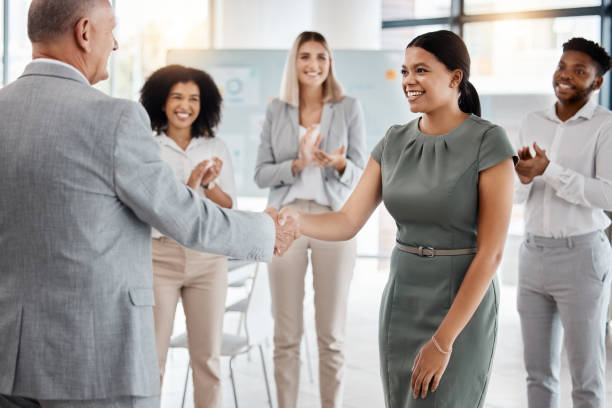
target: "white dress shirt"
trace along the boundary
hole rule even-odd
[[[287,205],[297,199],[308,200],[312,200],[323,206],[329,206],[329,200],[325,191],[323,177],[321,168],[317,167],[312,162],[304,168],[297,176],[296,180],[291,187],[281,205]],[[299,128],[298,143],[308,130],[300,124]],[[312,133],[313,142],[320,133],[320,123]]]
[[[174,173],[178,180],[184,184],[188,181],[192,171],[198,164],[204,160],[209,160],[217,156],[223,163],[220,174],[214,182],[224,192],[229,195],[232,201],[232,208],[236,208],[236,191],[231,156],[225,143],[216,137],[204,137],[192,138],[189,144],[185,150],[181,149],[174,140],[169,137],[164,133],[154,136],[155,140],[160,144],[162,157],[172,168]],[[202,186],[198,186],[195,190],[200,196],[205,197],[205,192]],[[153,238],[158,238],[162,236],[160,232],[154,229],[152,233]]]
[[[526,202],[525,215],[525,231],[540,236],[556,238],[578,235],[604,229],[611,223],[604,210],[612,210],[612,112],[602,107],[593,98],[572,117],[564,122],[559,119],[554,105],[548,109],[531,113],[524,118],[519,134],[518,147],[529,146],[533,149],[534,141],[545,150],[550,162],[544,173],[527,185],[517,182],[515,193],[515,203]]]

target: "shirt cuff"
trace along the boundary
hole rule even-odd
[[[334,168],[334,173],[341,183],[348,185],[350,182],[349,167],[350,163],[347,159],[346,165],[342,176],[338,170]]]
[[[292,165],[293,159],[289,159],[291,160],[287,160],[281,164],[281,169],[280,173],[281,177],[279,184],[284,185],[289,185],[294,184],[296,178],[293,174],[292,169]]]
[[[564,169],[559,165],[553,162],[549,162],[547,167],[541,177],[547,183],[553,185],[553,186],[557,184]]]
[[[275,223],[269,215],[264,213],[265,219],[268,221],[264,221],[264,230],[262,235],[264,244],[264,248],[263,257],[259,260],[266,262],[270,262],[274,254],[274,249],[276,238],[276,227]],[[266,237],[268,238],[266,243]]]

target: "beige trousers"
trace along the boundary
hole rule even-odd
[[[157,351],[160,369],[160,381],[162,381],[177,303],[181,296],[185,315],[190,357],[193,370],[195,408],[221,408],[220,353],[227,287],[227,261],[224,256],[197,252],[183,247],[169,238],[163,237],[159,239],[153,239],[153,262],[155,302],[154,311]]]
[[[301,236],[282,257],[275,257],[268,267],[272,301],[272,311],[275,322],[274,335],[274,359],[278,404],[279,408],[295,408],[297,404],[300,370],[300,347],[303,331],[303,308],[305,287],[304,280],[308,264],[308,249],[310,249],[313,275],[315,318],[319,356],[319,377],[321,401],[322,408],[338,408],[342,406],[343,393],[344,343],[348,293],[355,263],[356,249],[356,239],[338,242],[323,241]],[[318,213],[330,211],[329,207],[322,206],[312,201],[296,200],[286,206],[303,212]]]

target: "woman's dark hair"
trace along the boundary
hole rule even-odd
[[[563,44],[563,52],[570,50],[583,52],[591,57],[597,66],[597,75],[602,76],[610,69],[611,63],[610,55],[608,54],[606,50],[596,43],[592,41],[579,37],[574,37]]]
[[[459,108],[466,113],[472,113],[481,117],[481,108],[478,94],[475,88],[469,81],[471,60],[466,46],[462,39],[456,34],[447,30],[441,30],[423,34],[416,37],[408,44],[407,48],[412,47],[419,47],[431,53],[450,70],[460,69],[463,73],[462,81],[459,86]]]
[[[163,110],[172,87],[176,84],[192,81],[200,88],[200,113],[192,125],[192,137],[206,136],[211,137],[215,136],[214,130],[220,121],[221,117],[221,108],[222,98],[217,87],[211,77],[204,71],[179,65],[169,65],[155,71],[147,80],[141,90],[140,101],[150,117],[152,129],[159,134],[167,127],[167,116]]]

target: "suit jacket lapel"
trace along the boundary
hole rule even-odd
[[[321,145],[321,149],[328,153],[330,153],[328,150],[329,132],[331,124],[333,119],[334,113],[333,104],[325,103],[323,109],[320,126],[320,131],[323,138]]]
[[[296,138],[291,140],[287,140],[283,141],[289,146],[295,147],[294,151],[295,149],[296,158],[299,151],[299,110],[298,107],[288,104],[287,103],[288,108],[289,122],[291,125],[291,133],[290,137]],[[295,139],[297,139],[298,142],[296,143]]]

